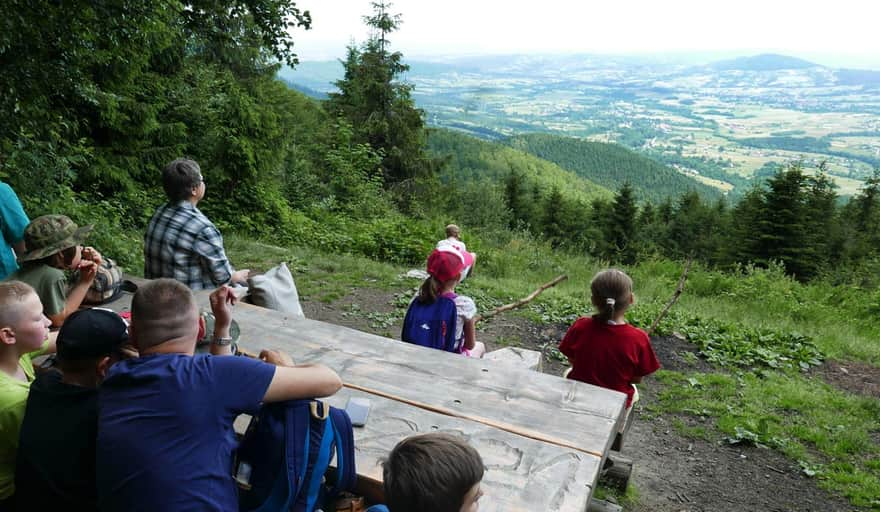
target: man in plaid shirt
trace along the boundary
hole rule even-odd
[[[196,207],[205,194],[205,183],[198,163],[190,159],[180,158],[168,164],[163,171],[163,186],[169,201],[155,212],[147,228],[145,236],[145,277],[150,279],[166,277],[178,280],[194,290],[213,288],[223,284],[246,282],[249,270],[245,269],[234,271],[225,253],[222,236],[214,224]]]

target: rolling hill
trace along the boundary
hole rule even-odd
[[[430,151],[436,156],[448,159],[440,177],[446,180],[475,181],[487,179],[501,183],[513,172],[518,172],[534,183],[545,192],[557,187],[566,198],[587,202],[597,199],[609,199],[614,195],[611,190],[548,161],[518,149],[500,144],[483,140],[455,131],[443,129],[434,129],[429,132],[428,143]]]
[[[760,55],[741,57],[713,62],[707,66],[717,71],[737,70],[748,71],[770,71],[794,69],[803,69],[823,67],[819,65],[799,58],[777,54],[760,54]]]

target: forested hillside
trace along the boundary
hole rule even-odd
[[[428,139],[428,146],[435,155],[444,159],[444,166],[441,176],[446,180],[454,180],[462,182],[487,180],[497,182],[505,182],[511,173],[516,173],[533,183],[539,190],[548,191],[552,189],[559,189],[562,195],[573,200],[588,201],[611,198],[619,183],[612,183],[612,188],[599,185],[592,180],[525,151],[486,141],[459,132],[442,129],[435,129],[430,132]]]
[[[615,190],[625,183],[630,183],[637,199],[657,202],[680,195],[688,191],[695,191],[705,198],[716,198],[722,194],[718,189],[701,183],[673,169],[632,151],[620,145],[595,142],[569,137],[547,134],[529,134],[509,138],[505,142],[512,147],[536,155],[578,175],[610,189]]]

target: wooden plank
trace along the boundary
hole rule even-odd
[[[354,390],[344,389],[326,401],[335,406],[343,407],[350,396],[364,397],[371,401],[371,411],[365,427],[355,429],[356,460],[359,474],[377,482],[382,480],[381,461],[400,440],[419,433],[440,431],[463,437],[480,452],[487,470],[484,476],[483,485],[485,495],[480,502],[480,511],[528,511],[543,510],[564,512],[583,512],[587,507],[599,473],[600,458],[510,434],[473,422],[450,417],[407,406],[401,403]]]

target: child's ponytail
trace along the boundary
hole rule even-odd
[[[431,276],[425,279],[425,280],[420,287],[418,297],[418,301],[424,304],[431,304],[436,301],[439,284],[435,278]]]
[[[632,279],[622,271],[615,269],[607,269],[596,274],[591,282],[592,302],[597,311],[595,318],[603,322],[607,322],[612,319],[617,311],[625,310],[629,305],[629,299],[632,293],[633,287]]]

